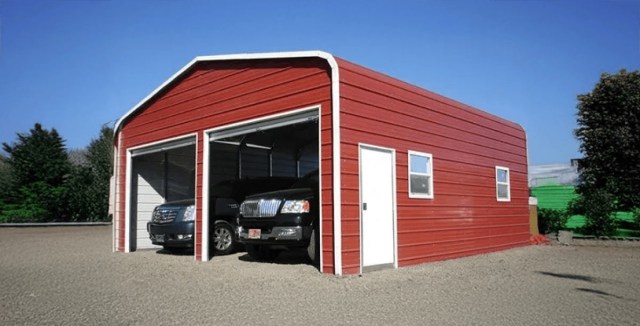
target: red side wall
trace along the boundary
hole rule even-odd
[[[343,269],[345,274],[360,273],[358,142],[396,149],[397,219],[398,257],[400,266],[483,253],[527,244],[529,235],[526,141],[525,134],[520,126],[470,107],[343,60],[337,59],[340,70],[341,121]],[[433,154],[434,199],[409,199],[408,194],[408,149]],[[497,202],[496,197],[495,165],[510,168],[511,202]]]
[[[120,131],[122,142],[119,152],[120,215],[115,219],[120,241],[116,245],[118,251],[124,250],[125,179],[126,152],[129,148],[165,139],[192,133],[198,133],[197,174],[198,179],[196,192],[197,208],[197,225],[202,225],[202,197],[201,180],[203,168],[203,131],[215,127],[259,117],[315,105],[321,105],[321,160],[323,192],[324,272],[333,273],[332,209],[331,114],[330,70],[325,60],[304,58],[301,59],[224,61],[200,63],[151,100],[133,116],[126,121]],[[201,260],[201,241],[197,240],[196,258]],[[202,239],[201,226],[197,231],[197,239]]]

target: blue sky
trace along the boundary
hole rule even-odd
[[[343,1],[237,1],[161,0],[157,1],[81,0],[0,0],[0,142],[15,142],[17,132],[25,133],[38,121],[46,128],[56,128],[70,149],[85,147],[104,124],[111,124],[197,55],[306,50],[322,50],[521,124],[527,132],[530,164],[563,163],[580,156],[574,135],[577,95],[590,91],[603,72],[640,69],[640,1],[610,0],[563,0]]]

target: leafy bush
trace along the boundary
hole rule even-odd
[[[632,214],[633,214],[633,218],[635,225],[636,228],[639,229],[640,229],[640,207],[633,209]]]
[[[37,222],[60,221],[66,220],[67,210],[66,189],[61,186],[52,186],[42,181],[32,183],[22,186],[18,190],[18,197],[22,199],[19,202],[5,203],[0,208],[0,219],[4,222]]]
[[[10,205],[5,205],[0,213],[0,223],[21,223],[40,222],[44,222],[44,217],[47,213],[47,211],[41,207],[37,205],[29,204],[22,204],[18,205],[12,204]]]
[[[585,210],[584,197],[582,196],[577,196],[569,201],[567,208],[567,211],[568,215],[583,215],[583,217],[586,213]]]
[[[584,228],[584,232],[591,235],[600,236],[612,235],[616,232],[617,224],[616,220],[614,218],[614,214],[616,206],[615,199],[613,195],[603,190],[596,190],[588,193],[583,196],[582,204],[584,208],[586,223]]]
[[[540,232],[544,234],[555,233],[560,230],[564,229],[569,217],[569,215],[566,211],[546,208],[539,208],[538,211],[538,224]]]
[[[603,236],[615,234],[620,222],[613,217],[617,207],[617,202],[614,196],[605,190],[601,189],[589,191],[571,201],[568,206],[568,211],[569,215],[582,215],[586,218],[584,227],[580,228],[579,232],[588,235]]]

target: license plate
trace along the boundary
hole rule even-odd
[[[155,236],[156,242],[163,243],[165,242],[165,235],[163,234],[158,234]]]
[[[260,239],[261,237],[261,229],[249,229],[248,234],[248,238],[251,239]]]

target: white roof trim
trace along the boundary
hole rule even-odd
[[[158,87],[132,108],[116,122],[114,130],[116,134],[125,120],[143,106],[147,102],[159,93],[175,80],[181,76],[187,71],[198,63],[201,62],[215,61],[238,60],[270,59],[291,58],[319,57],[328,61],[333,70],[335,60],[331,54],[323,51],[295,51],[293,52],[282,52],[260,53],[229,54],[225,55],[198,56],[192,60]]]

